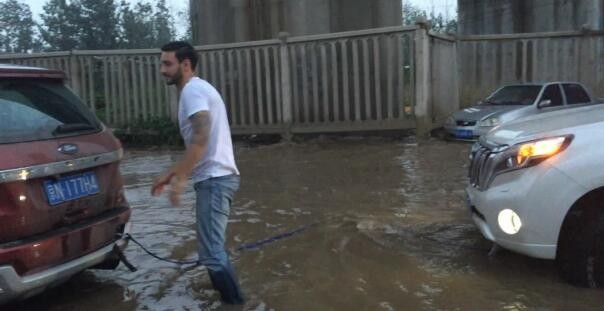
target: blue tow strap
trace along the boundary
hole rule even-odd
[[[275,236],[271,237],[251,243],[243,244],[236,249],[238,251],[251,250],[255,250],[259,248],[264,245],[275,242],[305,231],[319,224],[321,222],[316,222],[304,226],[299,228],[292,231],[282,233]],[[132,241],[140,247],[149,255],[159,260],[179,265],[191,265],[197,266],[201,264],[196,260],[186,260],[182,261],[174,260],[162,257],[157,255],[146,248],[131,235],[129,234],[125,234],[125,238]]]
[[[237,251],[248,250],[252,250],[257,249],[263,245],[275,242],[277,241],[305,231],[320,223],[317,222],[302,227],[292,231],[287,232],[271,237],[251,243],[243,244],[236,249]]]

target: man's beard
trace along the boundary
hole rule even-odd
[[[166,76],[166,84],[169,85],[174,85],[179,84],[182,79],[182,72],[179,70],[171,77]]]

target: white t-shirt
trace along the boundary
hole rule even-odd
[[[221,96],[215,88],[206,81],[194,76],[184,87],[180,95],[178,116],[180,132],[187,147],[190,145],[192,137],[192,124],[189,117],[198,112],[203,111],[209,111],[210,119],[210,132],[205,154],[203,158],[194,168],[191,176],[194,182],[205,180],[214,177],[224,176],[233,174],[240,175],[235,163],[230,130],[225,106]]]

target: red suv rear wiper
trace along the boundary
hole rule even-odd
[[[94,126],[89,124],[83,123],[75,123],[73,124],[63,124],[58,126],[53,130],[52,134],[55,135],[63,134],[82,131],[94,130],[98,129]]]

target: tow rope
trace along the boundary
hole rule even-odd
[[[267,238],[250,243],[243,244],[236,248],[237,251],[255,250],[264,245],[276,242],[278,241],[306,231],[320,223],[321,222],[315,222],[296,229],[291,231],[286,232]],[[189,268],[197,267],[203,264],[198,260],[174,260],[160,256],[146,248],[143,244],[138,241],[130,234],[126,233],[123,237],[127,240],[131,241],[137,245],[145,252],[149,255],[161,261],[183,266],[184,265],[193,265]],[[114,251],[127,268],[132,272],[138,271],[127,259],[119,247],[115,246]]]

